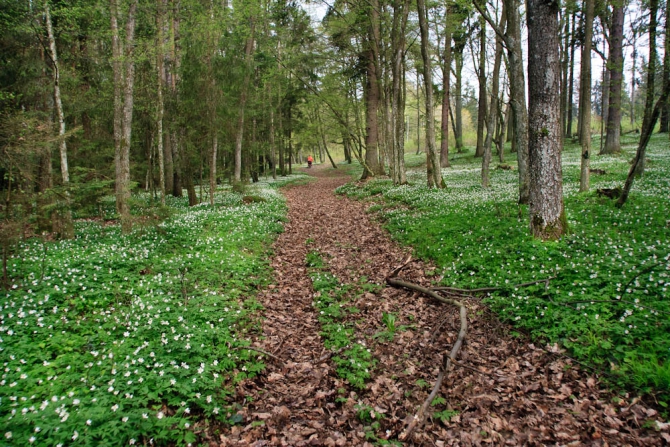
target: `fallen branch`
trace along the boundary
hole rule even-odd
[[[416,427],[423,422],[426,412],[439,391],[445,377],[461,348],[467,332],[467,309],[461,302],[450,298],[445,298],[434,291],[416,284],[397,279],[394,276],[409,262],[409,258],[401,267],[394,269],[392,273],[386,278],[386,283],[392,286],[404,288],[420,292],[433,298],[441,302],[459,307],[461,327],[457,339],[452,348],[448,356],[444,355],[444,360],[439,374],[431,392],[418,411],[408,424],[405,430],[399,437],[401,441],[409,439]]]
[[[445,286],[440,287],[433,287],[432,290],[450,292],[458,294],[464,294],[479,293],[490,292],[504,289],[510,287],[510,286],[486,287],[485,288],[469,289],[462,289],[453,287]],[[512,288],[520,288],[529,286],[534,285],[540,283],[544,283],[547,288],[551,280],[557,278],[554,276],[547,278],[529,282],[513,285]]]
[[[387,275],[387,279],[396,277],[399,272],[410,263],[412,258],[411,253],[402,264],[398,266]]]

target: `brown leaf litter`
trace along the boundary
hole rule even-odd
[[[266,359],[267,367],[261,376],[238,385],[237,397],[243,422],[228,429],[209,445],[234,446],[328,446],[375,445],[365,434],[372,431],[378,439],[395,440],[429,393],[443,359],[460,330],[458,311],[410,291],[384,287],[377,293],[364,293],[355,304],[361,312],[355,315],[356,336],[368,345],[378,362],[364,391],[358,393],[338,377],[320,337],[320,327],[313,304],[314,294],[305,261],[309,249],[319,250],[331,273],[345,283],[357,283],[362,279],[383,286],[385,277],[408,253],[394,242],[366,212],[367,204],[336,196],[332,190],[350,180],[345,174],[318,165],[311,169],[316,181],[283,189],[289,206],[288,224],[274,245],[274,256],[271,263],[276,281],[257,297],[265,308],[262,333],[257,335],[252,345],[282,359]],[[491,445],[624,446],[658,446],[670,444],[670,425],[661,421],[657,412],[637,399],[624,399],[615,404],[612,393],[599,387],[599,379],[559,353],[510,336],[510,327],[499,322],[479,300],[467,300],[469,325],[468,336],[457,360],[462,367],[456,366],[450,370],[439,394],[446,402],[435,407],[436,411],[451,409],[459,413],[446,423],[430,417],[406,445],[447,446]],[[396,313],[397,323],[411,328],[397,333],[391,342],[372,336],[385,328],[381,321],[383,312]],[[431,286],[425,274],[434,268],[417,260],[404,268],[400,276],[423,286]],[[373,408],[381,427],[376,430],[365,426],[356,415],[357,403]]]

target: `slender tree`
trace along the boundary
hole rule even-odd
[[[613,0],[613,7],[610,26],[609,43],[610,52],[607,66],[610,72],[609,85],[609,105],[607,122],[606,127],[606,135],[605,144],[600,154],[609,154],[621,152],[620,135],[622,100],[623,62],[623,45],[624,13],[625,7],[624,0]]]
[[[593,30],[595,0],[584,0],[584,43],[582,48],[580,82],[580,105],[579,110],[581,115],[580,120],[581,128],[579,131],[582,149],[581,156],[580,187],[580,191],[587,191],[589,187],[591,148],[591,84],[592,80],[591,65],[591,57]]]

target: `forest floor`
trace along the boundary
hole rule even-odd
[[[365,211],[369,204],[334,195],[335,188],[351,180],[346,173],[319,164],[308,171],[316,180],[283,188],[290,209],[284,231],[274,244],[274,280],[257,298],[264,307],[260,331],[252,343],[255,348],[274,354],[274,358],[265,357],[267,367],[258,377],[241,382],[236,390],[242,424],[227,429],[212,445],[234,446],[243,445],[393,445],[428,395],[438,373],[442,360],[456,339],[460,326],[458,310],[419,294],[386,286],[385,277],[406,258],[409,250],[396,244]],[[469,326],[466,341],[458,357],[459,365],[450,370],[433,408],[438,416],[429,417],[405,444],[415,445],[663,445],[670,440],[665,426],[662,432],[645,421],[658,419],[657,411],[631,396],[616,396],[601,386],[599,379],[567,357],[556,347],[536,346],[497,319],[478,298],[466,299]],[[324,347],[323,330],[315,300],[320,296],[314,289],[306,259],[311,251],[319,254],[328,273],[360,290],[346,305],[354,309],[343,317],[354,331],[354,339],[368,348],[376,362],[363,389],[351,387],[337,372],[336,355]],[[428,287],[434,267],[415,259],[400,272],[399,277]],[[393,325],[383,323],[384,314],[396,316]]]

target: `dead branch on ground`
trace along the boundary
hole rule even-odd
[[[439,291],[445,291],[449,293],[458,294],[462,294],[483,293],[495,291],[507,288],[510,286],[489,287],[473,289],[462,289],[453,287],[445,286],[440,287],[433,287],[432,290]],[[522,288],[541,283],[545,283],[545,287],[549,288],[548,287],[551,280],[557,278],[554,276],[547,278],[529,282],[513,285],[510,287],[515,288]]]
[[[427,410],[439,391],[446,375],[459,352],[464,341],[467,331],[467,310],[462,302],[449,298],[445,298],[434,291],[416,284],[397,279],[396,276],[403,267],[409,263],[411,255],[401,266],[397,267],[387,276],[386,281],[391,286],[413,290],[429,296],[441,302],[458,307],[460,311],[460,318],[461,326],[458,337],[449,354],[444,356],[444,360],[435,384],[431,392],[418,411],[408,424],[405,430],[399,437],[401,441],[409,439],[416,427],[423,422]]]

